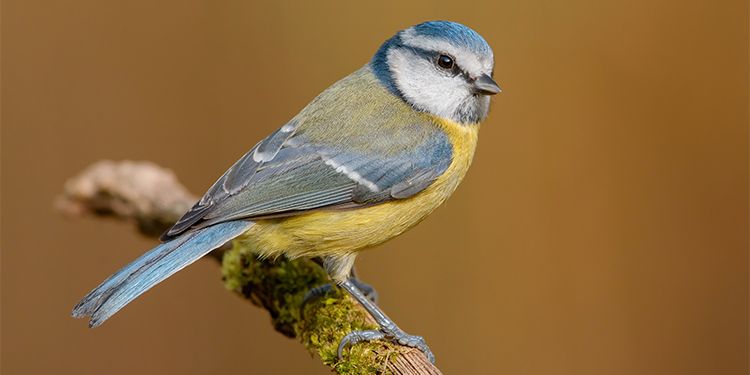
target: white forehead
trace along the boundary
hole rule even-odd
[[[463,46],[457,45],[445,39],[424,35],[418,34],[412,27],[403,31],[400,35],[402,44],[406,46],[432,51],[444,52],[451,55],[456,59],[456,63],[470,74],[476,75],[482,73],[491,74],[494,64],[494,58],[491,50],[486,53],[479,54],[472,50],[467,46]]]

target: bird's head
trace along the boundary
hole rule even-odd
[[[447,21],[430,21],[400,31],[381,46],[370,63],[375,74],[386,87],[418,110],[461,123],[478,123],[486,117],[489,109],[490,100],[489,96],[501,92],[500,88],[492,78],[494,65],[493,51],[485,40],[475,31],[461,24]]]

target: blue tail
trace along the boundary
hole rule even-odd
[[[252,226],[254,222],[244,221],[231,221],[233,222],[220,223],[191,233],[187,233],[171,241],[162,244],[149,251],[111,276],[90,292],[75,306],[72,312],[72,316],[78,318],[90,316],[89,327],[97,327],[129,303],[152,287],[225,243],[241,234]]]

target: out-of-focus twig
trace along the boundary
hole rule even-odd
[[[299,338],[310,351],[316,353],[324,363],[340,374],[381,373],[404,374],[442,374],[419,350],[382,342],[361,343],[347,349],[343,360],[338,360],[336,353],[338,343],[345,334],[354,329],[375,329],[376,325],[370,316],[350,298],[340,293],[335,293],[305,305],[303,314],[300,310],[302,300],[309,288],[328,282],[325,273],[318,264],[308,259],[286,260],[258,260],[237,241],[212,255],[221,262],[225,285],[253,303],[269,311],[275,329],[286,336]],[[100,161],[90,166],[65,183],[63,194],[56,201],[57,209],[68,216],[95,215],[134,222],[140,232],[149,237],[157,237],[174,223],[197,199],[177,179],[173,172],[150,162],[115,161]]]
[[[125,220],[134,222],[142,233],[148,236],[159,235],[177,221],[197,200],[177,179],[173,172],[150,162],[123,161],[119,162],[104,160],[91,165],[65,183],[63,193],[56,201],[56,206],[59,211],[69,216],[88,214]]]

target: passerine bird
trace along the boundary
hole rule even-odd
[[[74,317],[90,316],[90,327],[98,326],[145,291],[230,240],[237,239],[262,257],[320,257],[331,279],[355,298],[378,322],[380,330],[350,332],[343,338],[340,347],[365,340],[385,338],[420,349],[433,361],[434,357],[422,337],[407,334],[366,297],[349,276],[358,252],[393,238],[420,222],[452,194],[470,167],[477,143],[479,124],[487,117],[491,96],[501,91],[493,78],[493,52],[487,42],[474,30],[454,22],[430,21],[402,30],[382,44],[370,61],[363,67],[327,88],[297,115],[242,156],[176,224],[162,236],[162,243],[110,277],[84,297],[73,310]]]

